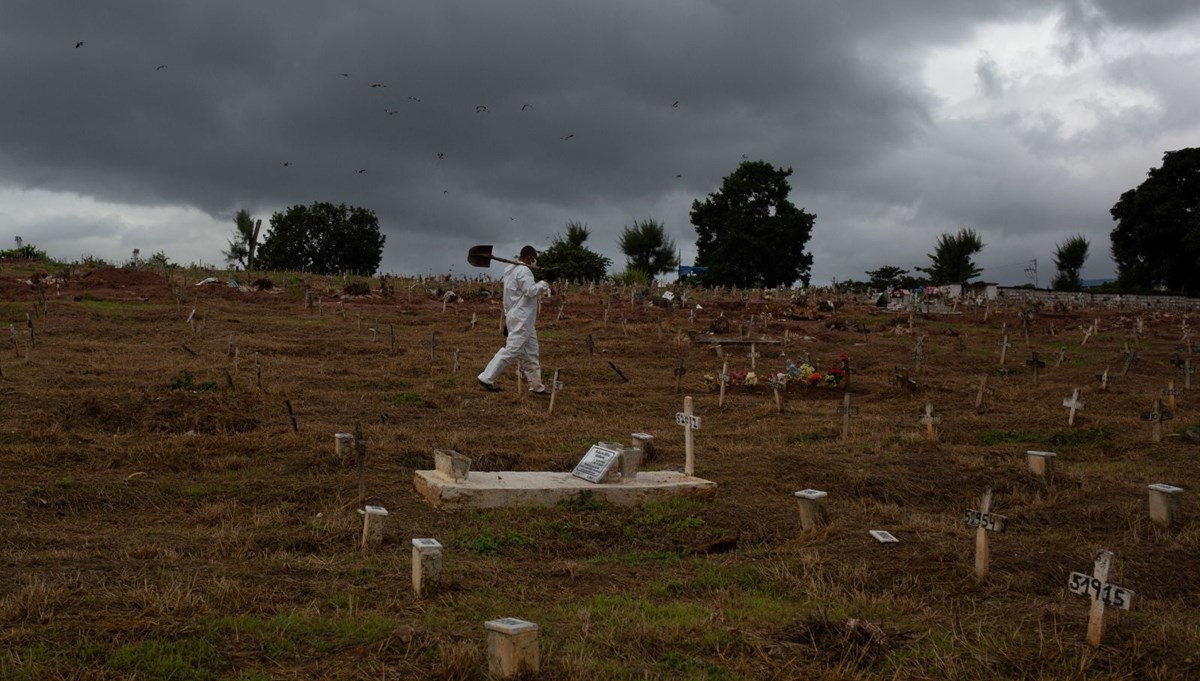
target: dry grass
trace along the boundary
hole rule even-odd
[[[1157,446],[1139,415],[1171,377],[1180,316],[1147,312],[1140,361],[1125,378],[1116,375],[1135,312],[1043,310],[1026,349],[1015,309],[915,318],[916,334],[925,334],[925,365],[911,394],[890,384],[893,366],[906,367],[915,339],[889,315],[845,301],[837,315],[807,320],[803,301],[698,293],[705,309],[689,324],[686,312],[629,304],[628,292],[571,292],[559,322],[552,304],[540,325],[544,366],[567,385],[549,416],[544,402],[514,394],[511,376],[498,396],[479,391],[473,377],[498,346],[496,305],[480,283],[454,283],[464,300],[442,312],[436,282],[395,281],[396,296],[340,299],[342,279],[279,275],[270,294],[193,287],[201,273],[76,272],[36,320],[37,345],[0,346],[0,497],[11,522],[0,523],[0,678],[281,678],[478,679],[486,677],[483,620],[512,615],[540,623],[544,679],[1070,679],[1183,678],[1200,675],[1199,538],[1189,484],[1200,477],[1197,445],[1176,434],[1200,421],[1188,392]],[[425,505],[411,490],[412,471],[431,467],[433,449],[454,449],[473,457],[477,469],[568,470],[590,444],[648,430],[656,436],[656,468],[677,468],[683,457],[673,370],[679,358],[689,368],[682,384],[705,421],[697,436],[697,472],[721,486],[716,501],[657,503],[634,509],[591,505],[446,513]],[[723,362],[703,343],[676,342],[678,332],[703,332],[721,311],[735,323],[770,313],[769,334],[813,340],[760,348],[760,371],[811,352],[824,366],[846,351],[854,364],[852,436],[841,440],[840,391],[789,390],[784,414],[775,413],[769,389],[733,389],[723,410],[701,384]],[[1065,590],[1070,571],[1086,571],[1100,548],[1117,553],[1114,582],[1137,591],[1135,609],[1111,620],[1101,649],[1085,645],[1086,600]],[[362,553],[355,466],[334,453],[333,435],[358,426],[368,442],[367,500],[390,510],[382,549]],[[1010,529],[991,537],[991,572],[983,582],[973,578],[974,533],[960,519],[989,486]],[[446,546],[443,587],[422,601],[410,597],[410,537],[435,536]],[[21,282],[31,272],[0,263],[0,328],[22,327],[38,295]],[[1186,487],[1183,523],[1166,530],[1148,521],[1146,484],[1165,481]],[[825,526],[802,533],[792,492],[809,486],[828,491]],[[1026,471],[1025,449],[1058,451],[1057,476],[1047,483]],[[1065,345],[1069,359],[1034,384],[1023,363],[1033,349],[1048,359]],[[928,442],[917,418],[928,400],[942,418],[936,443]],[[1070,428],[1060,402],[1079,386],[1087,407]],[[1001,369],[995,343],[1005,322],[1014,345]],[[1104,331],[1081,348],[1078,327],[1098,316]],[[977,413],[972,386],[986,372],[992,393]],[[722,553],[695,551],[719,537],[736,537],[736,549]],[[1093,374],[1113,365],[1110,391],[1099,392]],[[866,532],[891,530],[901,543],[878,545]],[[749,368],[742,349],[727,352],[732,370]],[[438,356],[430,362],[429,338],[438,331]],[[589,363],[583,339],[595,339],[595,359]],[[607,366],[610,360],[631,378],[626,384]],[[306,286],[318,304],[304,309]]]

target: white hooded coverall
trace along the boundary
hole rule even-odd
[[[507,265],[503,277],[504,286],[502,300],[508,332],[506,344],[493,357],[478,379],[493,386],[500,374],[515,360],[520,360],[530,391],[541,391],[545,389],[542,383],[538,342],[535,328],[539,296],[549,292],[550,288],[546,281],[536,282],[529,266],[521,265]]]

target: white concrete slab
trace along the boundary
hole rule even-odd
[[[595,498],[623,506],[636,505],[646,501],[680,496],[694,498],[713,498],[718,487],[714,482],[671,471],[640,471],[634,482],[606,483],[593,483],[574,476],[568,472],[481,472],[471,471],[464,481],[456,482],[434,471],[414,471],[414,488],[432,505],[445,508],[489,508],[519,506],[550,506],[573,497],[586,490]]]

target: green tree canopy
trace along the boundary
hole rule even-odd
[[[592,251],[583,245],[590,235],[589,229],[584,225],[577,222],[568,222],[566,238],[558,234],[553,240],[551,246],[538,255],[538,264],[541,269],[540,274],[548,281],[566,280],[571,281],[598,281],[604,278],[612,260]]]
[[[778,169],[763,161],[746,161],[722,181],[722,187],[703,202],[693,201],[690,216],[698,235],[696,264],[709,268],[701,277],[704,284],[724,286],[790,286],[799,279],[808,285],[813,257],[803,249],[810,238],[816,216],[794,206],[787,198],[791,188],[786,178],[792,174],[792,169]]]
[[[1062,243],[1057,245],[1054,260],[1055,265],[1058,271],[1051,284],[1054,290],[1065,291],[1079,290],[1082,286],[1080,272],[1087,259],[1090,244],[1086,238],[1081,235],[1073,235]]]
[[[222,252],[227,264],[237,264],[244,269],[251,269],[258,234],[255,223],[248,211],[243,209],[237,212],[234,219],[235,229],[233,236],[229,241],[229,249]]]
[[[667,237],[662,223],[650,219],[640,221],[635,221],[632,228],[626,226],[620,235],[618,244],[621,251],[627,258],[626,269],[642,271],[652,278],[660,274],[669,272],[679,265],[673,240]]]
[[[1110,211],[1117,225],[1111,232],[1111,253],[1117,265],[1119,280],[1124,290],[1163,288],[1169,291],[1189,295],[1200,293],[1200,192],[1200,148],[1186,148],[1164,153],[1162,168],[1151,168],[1146,179],[1137,187],[1124,193]]]
[[[909,274],[909,270],[894,266],[884,266],[874,270],[864,272],[869,278],[867,283],[871,288],[880,289],[901,288],[910,289],[928,282],[924,281]]]
[[[932,264],[927,268],[913,268],[918,271],[926,273],[934,284],[960,284],[965,286],[970,279],[979,275],[982,271],[972,260],[973,256],[980,252],[984,246],[980,236],[972,228],[962,228],[956,234],[942,233],[939,237],[933,254],[928,254]]]
[[[321,274],[348,272],[360,275],[373,275],[380,265],[385,236],[381,234],[375,213],[368,209],[315,201],[311,206],[292,206],[284,213],[274,213],[270,221],[270,228],[255,257],[255,266],[262,269],[275,270],[296,270]]]

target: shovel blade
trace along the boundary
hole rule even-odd
[[[478,245],[470,248],[468,255],[468,261],[470,265],[478,267],[489,267],[493,258],[491,245]]]

